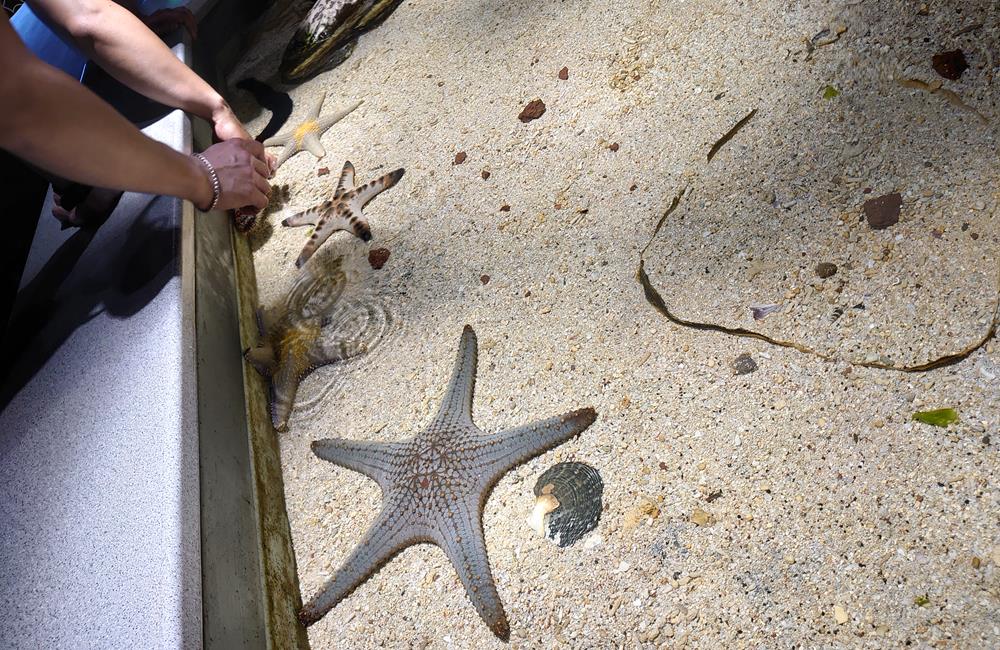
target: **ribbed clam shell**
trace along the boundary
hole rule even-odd
[[[536,508],[541,514],[542,528],[545,536],[562,548],[573,544],[597,527],[602,509],[603,482],[597,470],[587,464],[575,462],[557,463],[544,472],[535,483]]]

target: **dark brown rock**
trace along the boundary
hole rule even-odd
[[[324,176],[329,174],[330,172],[329,168],[326,167],[322,167],[317,170],[317,175],[320,176]]]
[[[885,229],[898,223],[899,219],[902,202],[900,193],[891,193],[889,194],[866,201],[863,206],[863,210],[866,217],[871,228],[875,230]]]
[[[564,66],[559,72],[557,77],[561,80],[567,80],[568,78],[568,67]]]
[[[483,285],[486,285],[490,280],[490,276],[486,274],[482,274],[484,275],[481,275],[480,280]]]
[[[541,99],[534,99],[526,105],[517,118],[524,123],[526,123],[539,118],[545,113],[546,107],[544,103]]]
[[[932,57],[932,66],[937,73],[942,77],[951,80],[958,80],[969,66],[961,49],[938,53]]]
[[[824,279],[831,277],[836,274],[838,269],[837,265],[829,262],[820,262],[815,268],[817,276]]]
[[[510,211],[510,207],[508,204],[505,204],[501,205],[500,210],[502,212],[508,212]]]
[[[455,165],[459,165],[465,162],[467,158],[466,152],[460,150],[455,156],[453,164]]]
[[[484,169],[481,173],[483,180],[487,180],[490,178],[491,174],[490,172]]]
[[[608,146],[608,148],[613,152],[617,152],[618,151],[620,147],[619,143],[615,142]]]
[[[390,256],[390,251],[385,248],[376,248],[378,249],[373,249],[369,252],[368,259],[370,265],[373,269],[378,270],[382,268]]]

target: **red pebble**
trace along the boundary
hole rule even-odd
[[[385,248],[376,248],[378,249],[373,249],[369,252],[368,259],[370,265],[373,269],[378,270],[382,268],[390,256],[390,251]]]

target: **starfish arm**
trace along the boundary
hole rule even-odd
[[[279,168],[279,167],[293,155],[299,150],[291,143],[286,143],[282,151],[279,155],[275,165],[275,169]]]
[[[321,112],[326,96],[325,92],[318,97],[316,101],[311,107],[305,119],[307,120],[317,120]]]
[[[333,233],[339,230],[343,230],[354,234],[364,241],[369,241],[371,237],[370,229],[366,220],[354,214],[345,206],[330,211],[316,222],[316,228],[304,246],[296,262],[296,266],[301,268]]]
[[[363,474],[375,481],[385,490],[389,487],[391,474],[394,467],[403,462],[406,450],[398,443],[384,443],[333,438],[313,441],[311,445],[314,454],[320,458],[341,467]]]
[[[484,474],[484,480],[490,486],[512,468],[580,434],[596,420],[596,412],[591,408],[584,408],[566,414],[508,430],[486,437],[486,446],[485,455],[489,468]]]
[[[358,212],[369,202],[380,193],[394,186],[405,173],[405,168],[399,168],[372,181],[354,190],[350,202],[351,207]]]
[[[287,361],[279,363],[271,379],[271,401],[272,423],[276,431],[281,432],[287,431],[289,418],[293,409],[295,397],[302,377],[293,364]]]
[[[392,517],[391,508],[386,504],[375,522],[335,575],[300,611],[298,616],[301,623],[308,626],[316,622],[397,554],[419,540],[413,536],[405,517]]]
[[[323,133],[334,124],[338,122],[355,110],[364,102],[360,100],[344,110],[323,117],[315,116],[319,133]]]
[[[446,532],[437,532],[434,540],[444,551],[457,572],[469,598],[477,612],[498,638],[505,641],[509,640],[509,625],[490,568],[481,520],[481,506],[469,500],[457,502],[448,514],[438,525]]]
[[[478,360],[478,346],[476,334],[470,325],[465,325],[460,342],[459,349],[453,369],[451,378],[437,416],[437,421],[450,420],[456,420],[464,424],[472,424],[472,406]]]
[[[264,147],[287,146],[294,140],[294,129],[290,129],[281,132],[269,138],[265,139],[262,143]]]
[[[256,310],[256,323],[259,335],[264,338],[270,332],[274,330],[281,317],[282,311],[276,308],[266,308],[262,306]]]
[[[264,377],[271,377],[277,366],[277,364],[273,349],[268,345],[265,345],[247,349],[244,354],[245,359]]]
[[[286,218],[281,222],[283,226],[290,227],[297,227],[307,225],[314,225],[322,218],[321,215],[331,207],[332,202],[328,201],[322,204],[294,214]]]
[[[325,155],[325,150],[318,137],[317,133],[308,133],[303,136],[302,146],[317,158],[323,158]]]
[[[353,189],[355,181],[355,169],[353,165],[350,161],[345,161],[335,192],[334,197],[337,198],[347,193]]]
[[[344,361],[367,351],[367,344],[354,338],[347,338],[335,336],[326,339],[320,338],[308,352],[308,357],[312,370],[339,361]]]

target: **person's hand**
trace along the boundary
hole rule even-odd
[[[263,146],[257,141],[246,139],[231,139],[211,146],[202,152],[202,156],[213,166],[219,178],[221,193],[216,209],[224,210],[252,206],[259,210],[265,208],[272,188],[267,179],[270,175],[270,170],[265,158]],[[208,200],[195,204],[201,209],[206,208],[211,202],[211,194]],[[205,176],[210,178],[208,171],[204,170]]]
[[[243,125],[224,100],[220,100],[219,106],[213,111],[212,120],[215,137],[220,141],[224,141],[235,138],[247,140],[253,140]],[[268,165],[268,178],[272,177],[276,162],[276,157],[268,153],[264,158]]]
[[[187,7],[178,7],[158,10],[147,16],[141,16],[142,20],[150,30],[161,37],[179,27],[185,28],[194,40],[197,36],[197,23],[193,14]]]

